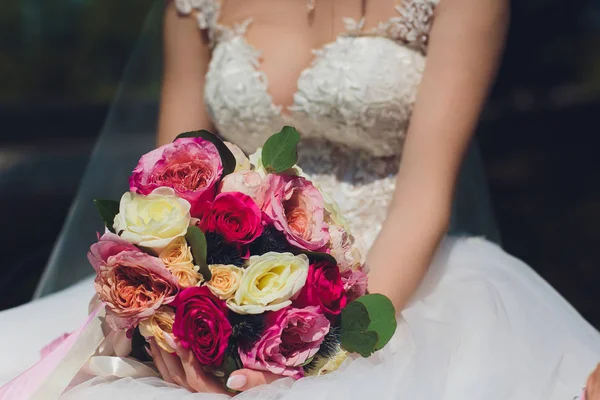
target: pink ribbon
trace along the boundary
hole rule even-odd
[[[0,388],[0,400],[51,399],[58,398],[81,368],[93,354],[104,337],[102,333],[101,324],[99,317],[100,311],[104,310],[103,305],[99,305],[88,317],[84,324],[67,336],[61,341],[53,342],[53,348],[45,354],[40,361]]]

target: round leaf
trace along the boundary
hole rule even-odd
[[[288,126],[284,126],[280,132],[271,136],[265,143],[262,150],[262,162],[267,171],[274,173],[281,173],[293,167],[298,162],[297,146],[300,139],[300,135],[295,128]]]
[[[342,310],[341,321],[342,346],[348,351],[358,353],[364,357],[367,357],[387,344],[395,332],[397,325],[394,306],[388,298],[380,294],[371,294],[362,297],[350,303]]]

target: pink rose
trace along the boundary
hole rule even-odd
[[[339,226],[329,225],[330,243],[330,254],[337,260],[340,270],[344,271],[357,268],[364,264],[364,258],[362,248],[358,240],[343,227]]]
[[[174,298],[178,291],[177,280],[167,269],[161,260],[142,252],[133,245],[114,234],[107,232],[90,248],[88,259],[96,271],[95,288],[99,299],[107,304],[107,321],[113,330],[125,330],[135,327],[141,320],[150,316],[163,304],[169,304]]]
[[[192,216],[196,216],[203,201],[212,201],[215,195],[218,181],[223,171],[221,160],[216,147],[211,143],[201,138],[182,138],[171,143],[160,147],[142,156],[131,176],[129,181],[130,191],[146,195],[159,187],[171,187],[179,195],[190,203]]]
[[[330,323],[325,316],[320,313],[318,307],[306,307],[302,309],[288,307],[276,312],[267,314],[266,321],[266,328],[261,337],[247,353],[239,349],[240,358],[244,367],[259,370],[269,371],[275,374],[292,377],[299,380],[303,375],[302,365],[317,353],[330,328]]]
[[[342,280],[346,294],[347,298],[347,302],[351,302],[362,296],[366,295],[367,291],[368,283],[368,279],[367,274],[360,270],[348,270],[342,273]]]
[[[243,171],[241,172],[234,172],[224,177],[221,183],[220,191],[221,193],[230,192],[239,192],[247,195],[253,199],[259,208],[262,207],[264,200],[263,179],[256,171]]]
[[[347,303],[347,297],[344,288],[344,284],[339,269],[336,265],[326,261],[320,261],[310,265],[306,283],[294,303],[295,307],[314,306],[320,306],[323,313],[330,315],[338,315]]]
[[[219,232],[227,242],[241,244],[246,244],[251,243],[263,233],[262,214],[258,207],[250,197],[242,193],[236,192],[218,194],[211,205],[206,205],[204,210],[200,217],[199,227],[206,232]]]
[[[311,251],[324,251],[329,240],[328,226],[324,220],[324,204],[322,195],[319,191],[311,182],[304,178],[295,176],[269,174],[266,179],[265,184],[266,191],[264,203],[262,209],[272,222],[275,228],[284,233],[289,243],[299,248]]]
[[[222,364],[232,331],[232,327],[227,318],[228,310],[225,303],[212,294],[206,286],[185,289],[176,298],[172,305],[176,307],[175,320],[173,326],[173,333],[179,340],[183,347],[192,351],[200,364],[216,367]]]

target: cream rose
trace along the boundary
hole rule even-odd
[[[249,171],[251,167],[250,161],[243,151],[236,145],[232,143],[225,141],[225,144],[234,156],[236,161],[236,167],[234,172]]]
[[[305,372],[305,376],[316,376],[325,375],[338,369],[348,357],[348,352],[342,349],[338,346],[337,352],[330,358],[325,357],[318,355],[314,358],[311,364],[311,368]]]
[[[227,306],[233,311],[239,314],[258,314],[268,311],[276,311],[286,307],[291,304],[291,298],[300,291],[306,282],[309,266],[309,261],[306,255],[302,254],[296,256],[290,253],[284,253],[268,252],[261,256],[250,256],[248,267],[244,270],[240,285],[234,297],[227,301]]]
[[[232,265],[228,265],[216,264],[208,266],[212,275],[211,280],[206,283],[206,285],[214,295],[218,297],[222,300],[226,300],[234,296],[239,287],[243,272],[242,268]]]
[[[173,189],[165,187],[159,187],[146,196],[128,192],[123,195],[120,202],[119,213],[115,216],[114,227],[115,231],[124,239],[130,242],[159,252],[175,239],[185,235],[190,221],[190,203],[176,195]]]
[[[175,351],[165,340],[164,334],[166,333],[172,335],[175,313],[173,309],[169,307],[161,307],[150,317],[140,322],[139,327],[141,335],[145,338],[148,339],[153,337],[159,347],[170,353],[175,353]]]

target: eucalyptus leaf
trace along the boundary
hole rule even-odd
[[[212,276],[207,264],[207,243],[206,238],[201,229],[195,226],[189,226],[185,237],[187,242],[191,248],[192,255],[194,259],[194,263],[199,266],[199,271],[205,281],[209,281]]]
[[[199,137],[213,143],[216,147],[219,153],[223,167],[223,176],[227,175],[231,173],[235,170],[236,166],[236,160],[234,155],[220,138],[208,131],[204,130],[186,132],[179,135],[173,140],[184,138],[195,138]]]
[[[363,296],[347,305],[342,311],[341,318],[341,333],[342,337],[341,342],[343,348],[350,352],[358,353],[366,358],[376,351],[382,349],[389,341],[395,332],[397,325],[394,306],[388,298],[380,294],[371,294]]]
[[[110,232],[115,233],[114,226],[113,228],[115,216],[119,213],[119,202],[112,200],[100,200],[97,199],[93,200],[99,214],[106,227]]]
[[[280,173],[285,171],[294,166],[298,162],[297,146],[300,139],[300,135],[295,128],[288,126],[284,126],[280,132],[273,135],[265,142],[262,151],[262,162],[267,171],[273,173]]]

